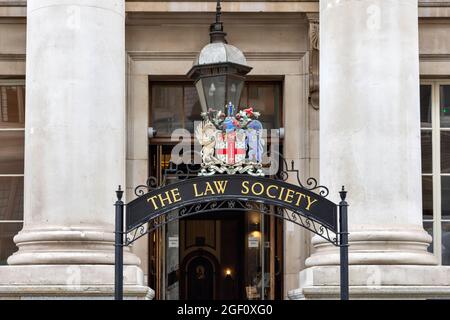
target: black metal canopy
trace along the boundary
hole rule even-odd
[[[259,177],[248,175],[228,175],[198,176],[199,166],[193,165],[185,165],[181,168],[173,163],[165,172],[162,184],[158,184],[155,177],[148,178],[146,185],[136,186],[135,193],[137,198],[127,204],[121,200],[123,192],[120,188],[117,192],[116,217],[116,299],[121,299],[123,292],[123,247],[131,244],[141,237],[171,222],[191,216],[206,213],[214,214],[219,211],[253,211],[272,216],[294,223],[321,237],[333,245],[341,248],[341,299],[348,299],[348,243],[346,190],[340,190],[341,203],[336,204],[326,198],[330,192],[327,188],[318,184],[316,179],[310,177],[304,185],[292,161],[289,168],[284,158],[282,160],[284,170],[279,171],[275,177]],[[297,180],[297,184],[287,183],[294,178]],[[124,227],[124,215],[126,223]]]

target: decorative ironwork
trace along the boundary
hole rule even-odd
[[[300,171],[295,168],[295,164],[294,160],[292,160],[289,167],[287,160],[281,156],[279,158],[281,162],[281,170],[273,177],[283,181],[287,181],[291,178],[291,174],[295,174],[295,177],[299,186],[306,190],[313,191],[317,193],[323,197],[327,197],[329,194],[329,189],[323,185],[319,185],[318,181],[314,177],[310,177],[306,179],[306,184],[302,182],[300,175]]]
[[[329,229],[328,227],[299,211],[290,211],[285,208],[271,205],[269,206],[261,203],[238,200],[220,200],[203,203],[191,204],[187,204],[177,209],[179,214],[166,219],[167,213],[162,214],[135,228],[126,234],[126,238],[125,245],[128,245],[145,235],[152,232],[158,228],[176,220],[197,214],[210,212],[221,209],[241,211],[253,210],[263,214],[272,215],[278,218],[286,220],[303,227],[333,244],[338,246],[338,241],[336,233]],[[163,174],[163,182],[159,185],[157,177],[149,177],[145,185],[138,185],[135,189],[135,196],[140,197],[152,191],[160,188],[166,185],[169,179],[174,179],[177,181],[183,181],[195,177],[212,175],[218,172],[223,173],[219,168],[210,174],[205,173],[205,168],[198,164],[193,163],[187,163],[177,164],[170,162],[168,168],[164,169]],[[289,164],[285,158],[279,155],[280,169],[277,174],[273,176],[274,179],[286,182],[291,179],[295,179],[299,186],[306,190],[315,192],[325,198],[329,195],[329,189],[323,185],[319,185],[316,179],[311,177],[307,179],[304,184],[300,176],[300,171],[296,168],[293,159]],[[196,156],[200,156],[200,153],[193,151],[191,157],[193,160]],[[252,170],[246,170],[247,174],[257,176],[261,175],[260,173],[252,174]]]
[[[158,181],[156,177],[151,176],[150,178],[149,176],[145,185],[138,185],[135,189],[134,191],[135,195],[139,197],[142,196],[151,191],[159,188]]]
[[[337,234],[320,222],[300,211],[291,211],[284,208],[261,203],[238,200],[218,200],[202,203],[192,204],[183,206],[176,210],[172,211],[172,215],[163,214],[157,216],[145,223],[129,231],[126,235],[125,245],[127,246],[142,237],[171,222],[188,217],[204,213],[213,212],[218,210],[251,211],[273,216],[277,218],[283,219],[305,228],[310,231],[326,240],[334,245],[338,245]]]
[[[123,210],[125,205],[121,200],[123,191],[117,190],[116,215],[116,239],[115,243],[116,249],[116,299],[122,298],[123,280],[122,270],[123,262],[123,247],[128,246],[140,238],[171,222],[195,215],[222,210],[247,211],[252,211],[267,215],[271,215],[298,225],[321,237],[333,245],[340,247],[341,273],[341,299],[348,299],[348,255],[347,202],[345,201],[347,192],[343,189],[340,193],[341,201],[338,206],[339,210],[339,228],[334,224],[328,224],[326,217],[320,212],[333,213],[337,205],[324,198],[330,193],[327,187],[318,184],[317,180],[313,178],[307,178],[306,184],[302,183],[299,170],[295,168],[295,162],[291,160],[290,167],[286,160],[280,156],[281,168],[272,178],[284,183],[295,178],[300,188],[298,194],[311,194],[315,191],[320,196],[319,203],[330,203],[332,207],[314,214],[310,211],[299,208],[294,209],[285,203],[279,203],[271,196],[251,199],[249,194],[246,199],[237,198],[230,199],[230,194],[226,195],[222,194],[211,198],[205,197],[203,202],[193,198],[185,199],[177,206],[160,209],[151,215],[145,215],[145,209],[136,211],[142,213],[142,220],[137,220],[136,225],[131,224],[128,231],[123,233]],[[179,186],[190,184],[184,180],[201,175],[202,166],[191,163],[178,165],[171,163],[164,173],[162,183],[158,185],[158,179],[154,177],[148,177],[146,185],[136,186],[135,193],[138,197],[137,202],[149,201],[144,197],[150,192],[166,188],[170,178],[179,182],[173,185]],[[265,178],[254,176],[253,180],[263,188]],[[208,182],[213,177],[205,177],[192,180],[198,182]],[[228,181],[235,180],[241,181],[243,176],[228,176]],[[284,188],[294,188],[294,185],[285,184]],[[132,204],[129,202],[127,212],[131,212]],[[251,180],[248,175],[243,181],[247,182]],[[272,182],[270,186],[274,187]]]
[[[148,224],[144,224],[136,228],[132,231],[126,234],[126,237],[125,246],[127,246],[134,242],[136,240],[148,233],[147,230],[146,225]]]
[[[213,172],[210,173],[203,167],[199,164],[192,163],[184,164],[186,163],[176,164],[170,161],[169,167],[164,170],[163,175],[163,181],[160,186],[156,177],[149,177],[145,185],[138,185],[134,191],[135,195],[139,197],[166,184],[167,180],[171,178],[176,178],[178,182],[190,178],[200,176],[208,176],[218,172],[219,173],[230,173],[218,168]],[[323,185],[319,185],[318,181],[312,177],[306,178],[306,183],[302,182],[299,169],[295,168],[295,162],[292,160],[289,165],[288,162],[282,155],[277,155],[280,163],[280,170],[272,178],[286,182],[291,179],[295,179],[298,185],[304,189],[318,193],[321,197],[327,197],[329,194],[329,189]],[[253,176],[261,176],[261,172],[263,169],[262,165],[256,166],[255,164],[252,171],[249,167],[245,170],[239,170],[239,166],[235,168],[236,172],[240,174],[245,172]],[[199,152],[192,151],[191,154],[191,158],[194,159],[201,156]]]

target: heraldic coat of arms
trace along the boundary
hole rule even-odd
[[[262,136],[263,130],[261,122],[257,120],[260,114],[251,108],[246,109],[236,112],[233,105],[230,102],[226,108],[227,113],[210,109],[208,111],[201,114],[203,120],[201,124],[196,127],[195,134],[197,140],[202,146],[202,164],[201,175],[212,175],[215,173],[228,173],[226,174],[246,173],[257,176],[263,175],[262,168],[262,159],[265,143]]]

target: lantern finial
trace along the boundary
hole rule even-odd
[[[216,23],[220,23],[221,9],[220,0],[217,0],[216,11]]]
[[[225,38],[226,34],[223,30],[223,24],[221,21],[221,9],[220,0],[217,0],[216,11],[216,19],[215,23],[211,24],[210,29],[210,42],[213,43],[218,42],[227,43],[226,39]]]

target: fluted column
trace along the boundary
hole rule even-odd
[[[434,256],[426,252],[431,239],[422,226],[420,128],[419,95],[418,0],[320,0],[320,46],[321,64],[320,87],[320,182],[330,188],[332,200],[338,201],[338,192],[343,184],[349,192],[350,264],[395,265],[428,265],[436,263]],[[339,263],[339,252],[318,238],[314,238],[315,253],[306,261],[307,266],[334,265]]]
[[[10,265],[64,264],[114,264],[114,190],[125,181],[125,0],[28,0],[27,6],[26,119],[24,229],[14,238],[19,250],[7,260]],[[127,251],[125,264],[139,264],[139,259]]]

